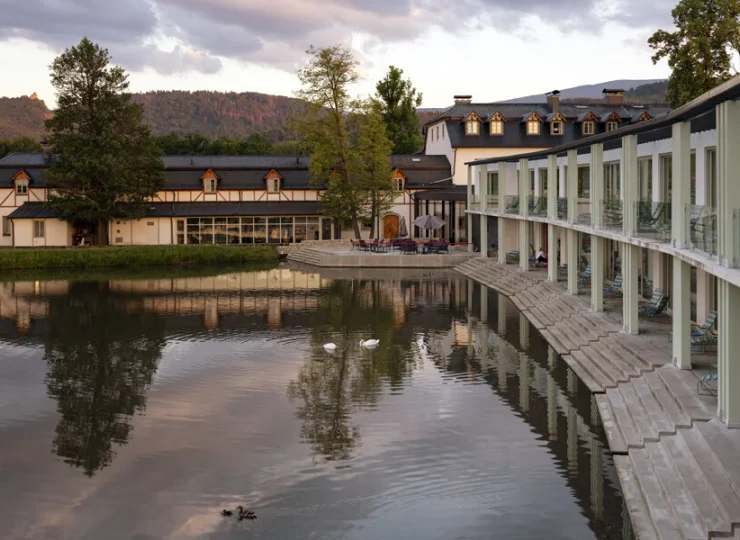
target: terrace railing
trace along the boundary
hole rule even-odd
[[[471,196],[470,210],[480,210],[481,206],[481,199],[480,195],[475,194]]]
[[[620,199],[605,199],[601,201],[602,217],[602,227],[606,229],[619,230],[623,229],[624,212],[623,211],[623,201]]]
[[[688,239],[690,247],[710,255],[717,255],[717,215],[716,208],[708,206],[694,205],[686,205],[686,217],[688,225]]]
[[[672,216],[671,203],[642,201],[635,203],[636,228],[635,230],[636,234],[649,236],[654,238],[661,242],[670,242],[671,238]]]
[[[517,215],[520,214],[519,196],[505,196],[505,213],[509,214]]]
[[[499,197],[496,195],[488,195],[487,198],[487,210],[489,211],[498,212],[499,210]]]
[[[538,197],[534,196],[535,197],[529,197],[529,212],[530,216],[536,217],[547,218],[547,197],[542,196]]]
[[[557,198],[557,219],[563,221],[567,220],[568,210],[568,202],[567,198]]]

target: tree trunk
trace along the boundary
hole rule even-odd
[[[356,240],[361,240],[361,232],[358,219],[356,217],[352,219],[352,221],[353,229],[355,234]]]
[[[97,233],[96,237],[98,246],[107,246],[109,242],[108,237],[108,221],[104,219],[99,219],[97,225]]]

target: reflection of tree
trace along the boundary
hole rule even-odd
[[[385,382],[394,388],[402,386],[404,377],[410,373],[416,358],[410,353],[412,331],[404,327],[399,328],[394,324],[393,309],[387,294],[387,284],[376,282],[359,282],[337,281],[325,290],[322,307],[329,315],[328,326],[312,329],[313,352],[296,379],[288,385],[288,397],[299,402],[297,417],[302,420],[301,437],[311,445],[314,452],[328,460],[349,459],[360,438],[359,428],[352,425],[351,416],[354,409],[375,407]],[[380,338],[380,346],[371,353],[359,349],[360,336]],[[338,346],[335,354],[327,355],[323,349],[323,344],[332,341]]]
[[[107,283],[73,283],[67,296],[50,300],[48,321],[49,329],[45,346],[45,357],[49,367],[46,382],[49,395],[57,400],[61,417],[53,444],[54,450],[68,464],[83,468],[88,477],[110,464],[114,456],[111,443],[126,444],[132,429],[132,416],[145,408],[145,393],[152,380],[164,343],[163,323],[156,315],[147,313],[129,313],[109,294]]]

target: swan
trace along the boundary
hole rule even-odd
[[[336,345],[333,343],[328,343],[323,345],[324,349],[328,352],[332,352],[336,350]]]
[[[360,342],[360,346],[366,348],[373,348],[377,347],[379,343],[379,339],[370,339],[368,340],[361,340]]]

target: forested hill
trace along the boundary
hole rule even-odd
[[[10,139],[24,136],[28,136],[38,140],[42,137],[45,131],[44,122],[51,114],[43,101],[37,99],[34,95],[30,97],[8,98],[0,96],[0,139]]]

